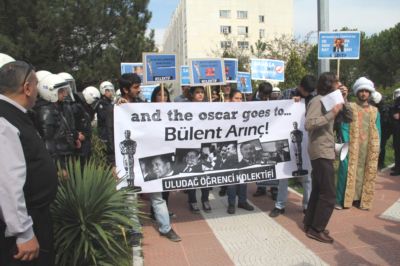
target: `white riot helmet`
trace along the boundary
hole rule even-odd
[[[87,104],[89,104],[89,105],[93,103],[97,100],[100,99],[100,94],[99,90],[96,87],[92,86],[88,86],[90,87],[86,87],[82,92],[82,93]]]
[[[382,94],[377,91],[374,91],[371,96],[371,100],[376,104],[379,104],[381,102],[382,98]]]
[[[0,68],[4,65],[11,62],[15,61],[15,59],[8,55],[3,53],[0,53]]]
[[[395,90],[394,89],[393,96],[393,100],[396,100],[399,96],[400,98],[400,88],[399,88]]]
[[[105,81],[100,84],[100,91],[101,95],[104,95],[106,91],[106,90],[110,90],[114,96],[115,92],[114,85],[110,82],[109,81]]]
[[[43,78],[38,84],[39,92],[40,97],[47,101],[52,102],[54,102],[53,103],[58,101],[58,91],[61,89],[65,89],[68,91],[70,90],[69,83],[64,79],[58,75],[54,74],[52,74]]]
[[[38,81],[39,82],[47,76],[52,74],[51,72],[44,70],[39,70],[41,71],[37,71],[36,74]]]
[[[77,93],[76,85],[75,80],[71,74],[64,72],[58,73],[59,77],[60,76],[68,82],[70,86],[73,93]]]

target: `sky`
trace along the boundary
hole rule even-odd
[[[400,0],[331,0],[329,3],[330,14],[329,19],[330,30],[340,29],[343,27],[354,28],[366,32],[367,36],[389,28],[400,22]],[[293,0],[294,6],[294,35],[299,38],[304,37],[307,33],[317,30],[317,0]],[[149,29],[154,29],[156,34],[155,38],[157,45],[161,45],[165,30],[168,26],[171,17],[180,0],[150,0],[149,9],[152,13],[152,18],[149,24]],[[317,36],[315,33],[314,37],[316,41]]]

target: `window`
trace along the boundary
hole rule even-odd
[[[238,41],[238,48],[241,49],[248,49],[249,47],[249,42],[245,41]]]
[[[246,26],[238,26],[238,35],[246,35],[247,37],[248,31],[248,27]]]
[[[265,38],[265,30],[264,29],[260,29],[259,32],[259,36],[260,40],[261,38]]]
[[[264,15],[260,15],[259,18],[259,23],[264,23]]]
[[[226,48],[230,48],[232,45],[231,41],[221,41],[221,48],[226,49]]]
[[[219,11],[220,17],[221,18],[230,18],[230,14],[231,14],[230,10],[221,10]]]
[[[220,33],[226,34],[230,34],[231,32],[231,26],[220,26]]]
[[[247,15],[248,15],[247,11],[237,11],[237,18],[240,19],[247,19]]]

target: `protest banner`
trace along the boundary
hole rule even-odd
[[[318,51],[318,59],[359,59],[360,55],[360,32],[348,31],[344,31],[340,32],[319,32]]]
[[[121,75],[127,73],[134,73],[138,74],[141,79],[141,80],[143,84],[143,63],[139,62],[133,63],[122,62],[124,63],[121,63]]]
[[[238,59],[228,58],[224,58],[225,77],[227,83],[237,83],[238,64]]]
[[[225,76],[224,65],[223,60],[219,59],[189,59],[190,74],[191,80],[191,86],[198,86],[225,85]]]
[[[242,93],[252,93],[252,89],[251,76],[249,72],[238,72],[237,87]]]
[[[190,75],[189,66],[180,66],[180,85],[183,86],[190,86]]]
[[[176,55],[174,54],[147,53],[143,53],[143,62],[145,67],[144,70],[144,83],[147,84],[164,83],[162,82],[172,81],[176,80],[177,75],[176,74],[176,68],[177,70],[176,61]]]
[[[268,80],[275,81],[284,82],[284,72],[285,68],[284,65],[284,61],[279,60],[265,59],[251,59],[251,79],[254,80]]]
[[[120,186],[134,185],[143,193],[196,188],[281,179],[310,174],[310,165],[307,149],[307,135],[304,130],[305,110],[304,102],[297,103],[292,100],[280,101],[229,103],[142,103],[124,104],[114,107],[115,156],[118,176],[124,179]]]

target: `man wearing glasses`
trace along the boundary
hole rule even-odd
[[[54,265],[54,258],[52,225],[49,207],[55,197],[57,189],[57,172],[54,163],[26,111],[34,106],[38,93],[38,81],[33,67],[23,61],[14,61],[6,64],[0,68],[0,142],[2,146],[0,152],[0,265]]]

